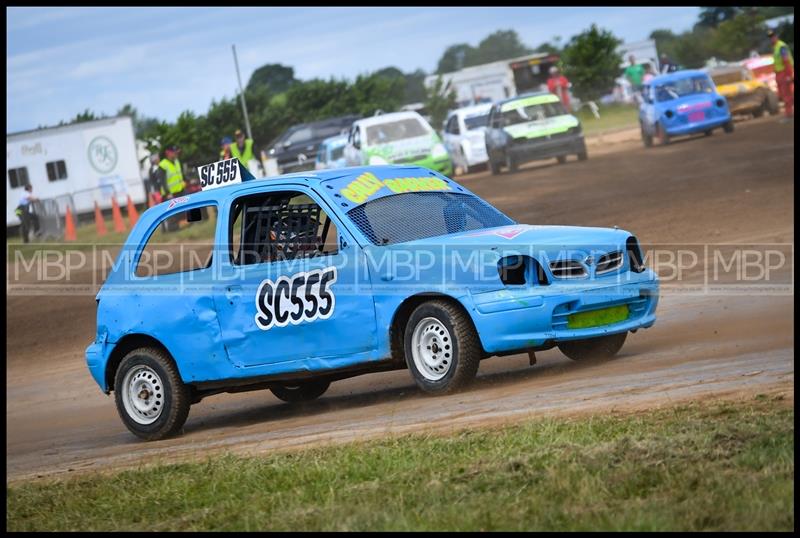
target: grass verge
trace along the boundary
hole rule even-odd
[[[575,115],[580,119],[584,134],[594,134],[609,130],[622,129],[628,127],[636,127],[638,124],[638,108],[634,106],[623,104],[599,105],[599,112],[600,118],[595,118],[588,107],[584,107]]]
[[[12,530],[388,530],[791,530],[794,525],[793,498],[793,409],[788,401],[763,395],[749,401],[697,404],[628,415],[541,419],[502,429],[467,431],[446,438],[417,435],[261,457],[224,456],[199,463],[165,465],[106,475],[87,475],[59,482],[33,482],[7,487],[7,529]]]

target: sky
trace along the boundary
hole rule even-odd
[[[677,33],[691,28],[699,14],[699,7],[531,8],[470,7],[450,8],[343,8],[157,8],[8,8],[7,13],[7,133],[56,124],[87,109],[112,115],[128,102],[144,115],[172,121],[185,109],[203,115],[213,100],[234,96],[238,86],[230,45],[236,45],[243,85],[257,67],[270,62],[293,66],[296,78],[348,78],[392,65],[406,72],[420,68],[429,73],[435,70],[438,59],[449,45],[466,42],[476,47],[480,40],[496,30],[515,29],[524,43],[532,48],[559,35],[564,43],[594,23],[627,42],[646,39],[654,28],[668,28]]]

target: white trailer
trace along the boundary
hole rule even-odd
[[[112,197],[116,195],[118,203],[124,205],[128,194],[136,204],[146,202],[146,196],[139,165],[132,121],[129,117],[115,117],[64,126],[27,131],[7,135],[7,227],[21,224],[15,212],[26,183],[33,187],[33,194],[40,199],[56,198],[62,212],[69,203],[76,215],[93,211],[95,200],[103,210],[112,207]]]
[[[441,75],[445,87],[449,84],[456,93],[456,100],[459,107],[486,102],[494,102],[528,92],[541,90],[547,79],[549,67],[558,62],[558,56],[545,53],[538,53],[515,58],[470,67]],[[424,83],[427,88],[433,87],[439,75],[428,75]]]

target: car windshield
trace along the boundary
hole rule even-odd
[[[502,112],[502,116],[506,126],[535,121],[539,121],[551,117],[566,115],[566,111],[560,102],[551,102],[516,108]]]
[[[424,124],[415,118],[408,118],[400,120],[394,121],[368,126],[366,130],[367,145],[371,146],[425,135],[430,133]]]
[[[674,80],[664,84],[657,85],[655,89],[656,93],[656,99],[660,102],[668,101],[689,95],[700,94],[709,94],[713,93],[713,88],[707,76],[696,76]]]
[[[414,192],[390,195],[367,202],[351,210],[347,214],[365,236],[375,245],[388,245],[461,232],[514,224],[514,221],[480,198],[467,194],[439,192]]]
[[[464,119],[467,130],[472,130],[487,126],[488,122],[489,114],[487,113],[482,115],[476,116],[467,117]]]
[[[728,71],[712,74],[712,78],[715,84],[718,85],[732,84],[744,81],[750,80],[748,73],[744,70],[735,70],[733,71]]]
[[[330,154],[330,160],[333,161],[342,158],[344,151],[345,146],[338,146],[340,147],[335,147],[331,149]]]
[[[285,141],[292,145],[302,143],[312,140],[313,136],[313,130],[309,127],[304,127],[296,130],[289,134]]]

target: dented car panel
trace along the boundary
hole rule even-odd
[[[557,341],[592,337],[650,327],[654,322],[659,289],[656,275],[642,264],[638,243],[628,231],[614,229],[518,224],[466,189],[442,174],[417,166],[375,166],[300,173],[217,188],[160,204],[144,212],[123,247],[98,295],[97,334],[86,352],[87,367],[102,390],[109,393],[115,353],[129,337],[145,337],[162,345],[175,361],[182,380],[188,384],[215,383],[232,386],[251,379],[286,379],[299,374],[319,375],[359,367],[358,373],[374,370],[393,358],[393,342],[407,306],[434,296],[446,297],[458,302],[471,318],[487,355],[532,349]],[[149,237],[165,220],[187,210],[211,206],[218,209],[213,252],[208,266],[174,274],[137,276],[136,268]],[[249,227],[284,219],[265,236],[285,249],[303,246],[298,226],[311,204],[319,207],[335,230],[326,245],[314,245],[313,254],[260,259],[245,263]],[[626,318],[610,324],[576,328],[569,323],[573,314],[625,304]],[[308,205],[273,202],[287,192],[302,197]],[[242,219],[241,241],[235,246],[233,226],[238,214]],[[279,207],[284,213],[265,213],[267,207]],[[252,207],[241,201],[255,200]],[[322,226],[321,218],[311,223]]]

